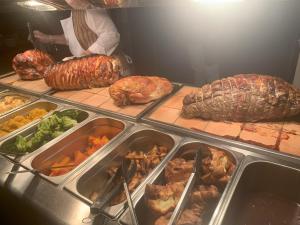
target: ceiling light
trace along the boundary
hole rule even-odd
[[[39,2],[35,0],[26,0],[28,1],[21,2],[17,2],[17,5],[30,9],[31,9],[39,11],[53,11],[58,10],[53,6],[49,5]]]

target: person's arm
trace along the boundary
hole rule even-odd
[[[118,45],[120,40],[120,35],[117,30],[113,22],[109,16],[105,11],[94,9],[96,10],[88,10],[88,14],[87,21],[88,24],[98,36],[97,40],[89,47],[88,51],[92,53],[110,55],[113,51]]]
[[[53,44],[68,45],[68,43],[64,35],[65,34],[57,35],[51,35],[45,34],[39,31],[35,30],[33,33],[35,38],[40,42],[42,43],[49,44]]]

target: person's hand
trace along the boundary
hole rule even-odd
[[[36,30],[32,32],[34,33],[33,34],[36,40],[42,43],[48,44],[50,44],[48,43],[53,44],[53,40],[51,35],[48,35]]]
[[[86,50],[82,52],[81,55],[84,56],[94,54],[88,50]]]

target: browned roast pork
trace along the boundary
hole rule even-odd
[[[270,76],[253,74],[241,74],[235,76],[222,79],[203,86],[195,92],[185,96],[183,102],[182,115],[188,118],[198,117],[220,121],[226,120],[233,121],[238,121],[242,122],[247,121],[253,122],[263,120],[272,120],[279,119],[296,115],[300,113],[300,90],[279,78]]]
[[[48,86],[58,90],[70,90],[99,87],[103,87],[108,86],[112,84],[119,79],[120,72],[122,67],[121,62],[117,58],[108,56],[96,55],[86,57],[73,59],[68,61],[56,64],[48,68],[46,72],[45,80]]]
[[[43,78],[46,70],[48,66],[54,64],[54,61],[50,55],[42,51],[35,49],[31,50],[28,50],[23,53],[17,54],[14,58],[12,62],[12,66],[15,71],[20,77],[21,79],[26,80],[34,80]]]

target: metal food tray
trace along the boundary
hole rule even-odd
[[[98,182],[107,179],[106,172],[105,174],[106,169],[114,165],[118,166],[121,162],[121,159],[126,155],[129,150],[135,150],[148,151],[150,145],[158,144],[169,147],[169,153],[165,157],[144,179],[131,195],[135,196],[139,191],[151,178],[169,159],[172,156],[181,140],[182,139],[178,136],[159,130],[150,127],[138,125],[134,127],[131,131],[123,140],[118,142],[118,145],[111,149],[109,153],[105,157],[101,157],[94,161],[82,170],[77,173],[65,186],[67,190],[84,201],[85,202],[90,205],[93,203],[87,196],[94,191],[91,187],[96,187],[97,183],[104,185],[106,182]],[[109,217],[114,218],[118,217],[124,210],[126,201],[116,205],[110,206],[105,209],[105,212]]]
[[[281,152],[277,150],[270,149],[256,145],[236,140],[234,140],[207,133],[202,131],[196,131],[171,124],[148,118],[152,113],[158,109],[162,103],[157,105],[153,108],[145,115],[141,119],[141,121],[147,124],[174,132],[180,134],[184,134],[187,136],[195,138],[200,138],[203,140],[214,143],[214,142],[218,142],[234,147],[238,149],[243,149],[249,151],[254,152],[260,155],[264,155],[275,158],[280,159],[287,160],[296,163],[300,163],[300,157],[294,155]]]
[[[32,152],[31,153],[19,154],[0,153],[0,154],[4,155],[17,163],[21,163],[27,159],[28,158],[34,155],[38,152],[39,152],[43,151],[46,146],[46,148],[50,146],[51,146],[66,135],[70,133],[82,124],[85,124],[91,118],[96,114],[73,107],[63,107],[63,106],[58,110],[54,110],[57,111],[62,111],[70,109],[76,109],[81,111],[85,114],[85,118],[80,122],[72,128],[68,130],[59,136],[53,139],[44,145]],[[31,135],[36,129],[39,123],[35,123],[30,126],[29,125],[26,129],[22,129],[18,132],[13,135],[9,136],[9,138],[7,138],[0,143],[0,147],[5,143],[7,142],[14,141],[18,135],[21,135],[25,137]],[[53,114],[49,114],[43,118],[47,118]]]
[[[0,92],[0,99],[6,97],[4,96],[15,95],[20,96],[28,99],[29,100],[28,102],[24,104],[11,109],[12,110],[5,111],[7,112],[0,113],[0,117],[1,117],[20,108],[25,106],[39,99],[37,97],[26,94],[16,92],[14,91],[6,90],[2,92]]]
[[[244,196],[248,193],[262,192],[276,194],[284,198],[300,202],[299,195],[300,181],[300,165],[285,161],[270,159],[263,159],[251,156],[247,156],[240,167],[240,168],[233,180],[222,206],[220,209],[215,221],[214,225],[219,225],[236,224],[238,218],[237,217],[236,206],[241,204]]]
[[[51,91],[45,95],[45,97],[51,100],[59,101],[62,102],[80,107],[85,108],[88,110],[93,111],[97,113],[99,113],[110,116],[114,116],[115,118],[122,119],[126,119],[130,121],[136,122],[137,121],[144,116],[147,112],[153,108],[158,104],[169,96],[176,92],[182,85],[182,84],[173,82],[173,89],[171,93],[163,97],[152,102],[140,113],[136,116],[132,116],[124,114],[117,112],[110,111],[105,109],[95,107],[88,105],[63,98],[52,96],[56,91]]]
[[[216,145],[202,141],[189,138],[186,138],[180,145],[169,160],[171,160],[181,155],[189,159],[194,159],[196,149],[199,149],[207,151],[207,147],[212,147],[222,151],[226,153],[229,158],[234,162],[236,167],[234,172],[230,180],[226,185],[225,189],[222,193],[217,205],[210,219],[210,225],[214,221],[217,216],[222,203],[225,199],[225,196],[228,191],[234,176],[237,172],[240,165],[244,157],[244,155],[238,152],[232,151],[229,147],[221,146]],[[139,222],[139,224],[148,225],[154,225],[153,219],[147,210],[147,208],[144,202],[144,195],[146,184],[140,191],[133,201]],[[164,170],[167,165],[167,161],[163,166],[155,175],[151,180],[149,180],[148,184],[160,184],[164,183]],[[124,214],[120,217],[120,221],[122,224],[131,225],[131,219],[129,210],[127,209]],[[181,194],[187,196],[193,188],[194,183],[188,182],[184,192]],[[191,180],[192,175],[191,173],[190,178]],[[140,221],[147,221],[146,223]],[[177,214],[178,212],[173,211]]]
[[[28,112],[35,108],[42,108],[47,110],[49,112],[48,113],[40,118],[28,123],[21,127],[11,132],[4,136],[0,137],[0,144],[1,146],[1,142],[7,138],[30,126],[39,122],[44,118],[46,117],[54,111],[62,109],[63,106],[61,105],[56,104],[58,103],[47,101],[48,100],[39,99],[39,100],[16,110],[0,118],[0,124],[1,124],[6,121],[20,115],[24,116],[24,115],[28,114]]]
[[[103,116],[97,116],[78,126],[76,130],[72,129],[69,133],[68,130],[65,135],[54,143],[49,143],[43,146],[37,151],[25,160],[22,164],[27,168],[34,170],[42,170],[38,172],[42,177],[57,185],[62,183],[75,172],[87,163],[94,157],[104,154],[109,151],[109,147],[111,143],[112,143],[125,133],[128,128],[132,124]],[[106,135],[110,138],[109,142],[82,162],[76,167],[64,175],[56,176],[51,177],[43,173],[43,169],[62,158],[64,156],[72,154],[74,151],[79,150],[83,147],[86,147],[86,138],[90,133],[100,135]]]
[[[26,93],[31,93],[37,95],[43,95],[48,93],[52,91],[52,88],[48,89],[50,90],[39,92],[35,91],[20,87],[21,86],[16,86],[8,84],[2,83],[0,83],[0,85],[4,87],[5,88],[11,89],[17,91],[19,90]],[[17,73],[13,71],[5,74],[0,75],[0,79],[8,77],[13,75]],[[30,80],[27,81],[30,82]]]

